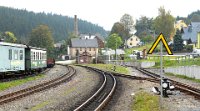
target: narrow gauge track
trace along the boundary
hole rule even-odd
[[[198,99],[200,99],[200,89],[194,87],[180,82],[167,78],[169,80],[170,80],[175,87],[175,89],[182,91],[193,96]],[[136,69],[146,75],[156,79],[160,81],[160,75],[157,74],[146,70],[142,68],[136,68]]]
[[[71,78],[76,72],[76,71],[73,67],[69,66],[68,65],[68,69],[69,69],[67,73],[66,74],[59,77],[45,82],[31,87],[27,88],[14,92],[9,93],[5,95],[0,96],[0,105],[19,99],[26,96],[40,91],[53,87],[66,81],[71,79]]]
[[[117,81],[116,80],[114,76],[110,73],[108,73],[104,71],[90,67],[85,66],[85,68],[87,68],[91,70],[93,70],[97,72],[102,75],[104,79],[103,82],[103,83],[99,89],[88,99],[78,107],[74,110],[77,111],[83,110],[88,111],[98,111],[104,108],[102,107],[105,107],[106,103],[109,102],[109,101],[113,94],[116,88]]]
[[[5,82],[14,80],[23,79],[23,78],[36,76],[38,74],[34,74],[33,73],[29,74],[11,74],[5,75],[2,77],[1,75],[0,80],[0,82]],[[51,70],[51,68],[47,68],[47,69],[41,72],[38,73],[45,73]]]

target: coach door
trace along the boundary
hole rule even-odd
[[[25,68],[26,70],[30,70],[31,68],[31,53],[30,48],[26,48],[25,51]]]

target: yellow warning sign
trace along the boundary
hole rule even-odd
[[[167,51],[168,55],[173,55],[173,54],[166,41],[166,39],[165,39],[163,34],[161,33],[157,38],[156,40],[153,44],[151,48],[149,49],[148,54],[152,54],[154,50],[157,46],[160,41],[162,41]]]

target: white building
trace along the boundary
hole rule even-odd
[[[128,48],[132,48],[133,47],[141,45],[140,44],[140,39],[135,35],[134,35],[128,39],[126,43],[127,43]]]

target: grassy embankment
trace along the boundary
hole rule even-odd
[[[139,92],[135,94],[134,99],[134,101],[132,105],[132,110],[135,111],[159,111],[159,96],[154,95],[143,91],[139,91]]]
[[[200,58],[188,59],[190,58],[186,57],[186,61],[184,57],[183,58],[180,56],[175,56],[171,55],[173,56],[163,56],[163,66],[166,67],[181,66],[187,66],[196,65],[200,66]],[[147,52],[153,43],[150,43],[148,44],[147,45],[133,48],[127,49],[125,51],[126,55],[125,53],[125,59],[126,61],[130,61],[131,60],[128,56],[131,54],[132,54],[133,50],[138,50],[143,51],[141,50],[146,49]],[[136,60],[140,62],[145,61],[155,61],[156,63],[155,67],[160,67],[160,59],[159,55],[152,54],[145,60]],[[159,44],[156,49],[154,49],[158,51],[159,49]],[[155,52],[157,51],[153,51]]]
[[[116,71],[114,71],[112,70],[114,66],[113,64],[85,64],[88,66],[97,68],[108,71],[120,73],[127,74],[129,73],[128,69],[126,67],[118,66],[117,64],[116,69]]]
[[[44,77],[44,75],[43,74],[39,74],[39,75],[32,77],[28,77],[23,79],[15,80],[7,82],[1,82],[0,85],[0,91],[7,89],[11,87],[12,87],[26,83],[30,81],[31,81]]]
[[[196,58],[194,59],[179,60],[163,60],[163,65],[164,67],[168,67],[183,66],[188,66],[195,65],[200,66],[200,58]],[[160,67],[160,61],[158,60],[153,60],[156,62],[155,67]]]

